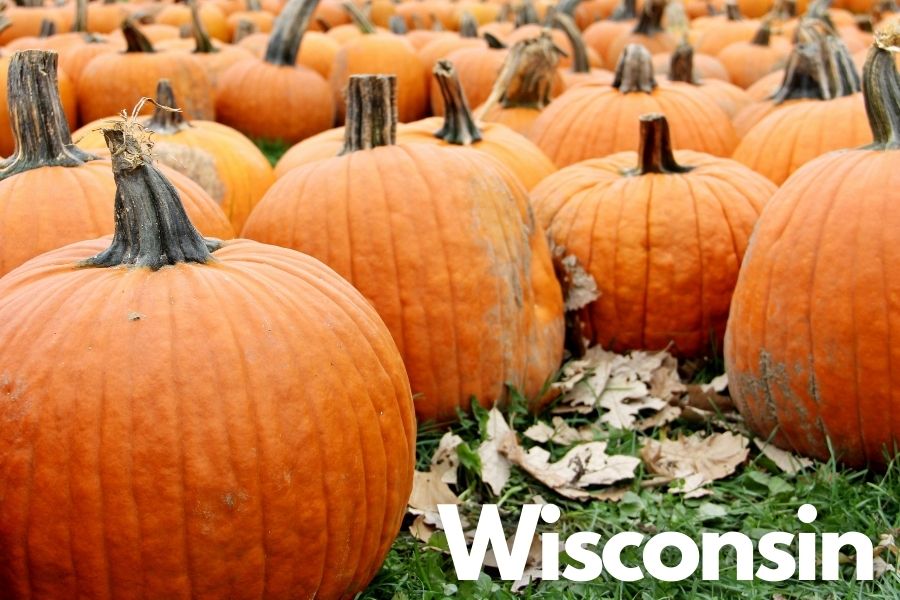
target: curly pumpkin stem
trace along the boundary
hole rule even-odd
[[[183,113],[177,106],[173,89],[168,79],[160,79],[157,84],[154,113],[147,122],[145,128],[155,133],[166,134],[172,134],[190,126]]]
[[[665,10],[666,4],[666,0],[646,0],[644,6],[637,23],[631,33],[648,36],[652,36],[664,31],[662,24],[662,20]]]
[[[376,27],[362,10],[352,2],[347,1],[342,4],[342,6],[349,15],[352,21],[363,34],[371,34],[376,32]],[[422,27],[416,26],[416,30]]]
[[[382,146],[394,145],[396,141],[396,129],[398,120],[396,92],[396,75],[352,75],[349,80],[347,88],[347,113],[344,144],[341,155]]]
[[[572,60],[571,71],[575,73],[589,73],[591,70],[586,46],[580,31],[572,18],[566,12],[559,11],[555,14],[554,19],[556,26],[564,32],[568,39],[572,48]]]
[[[867,114],[874,141],[870,148],[883,150],[900,149],[900,76],[897,71],[892,49],[900,45],[900,27],[877,34],[875,42],[869,51],[863,70],[863,92]]]
[[[80,263],[81,267],[115,267],[119,266],[144,267],[154,270],[179,263],[207,263],[214,260],[211,253],[221,246],[221,241],[204,239],[195,228],[186,214],[177,191],[164,175],[153,165],[145,132],[130,119],[124,119],[103,130],[105,141],[111,153],[113,172],[117,190],[115,198],[115,229],[111,245],[103,252]]]
[[[465,11],[460,15],[459,26],[459,35],[463,38],[478,38],[478,23],[474,16],[469,11]]]
[[[126,53],[153,53],[155,50],[151,42],[139,29],[135,20],[129,17],[124,20],[121,26],[121,29],[126,42]]]
[[[245,19],[239,19],[236,26],[232,41],[233,44],[236,44],[253,33],[256,33],[257,29],[256,24],[249,20]]]
[[[0,164],[0,180],[36,168],[48,166],[76,167],[97,158],[74,145],[59,96],[57,73],[57,53],[48,51],[36,50],[26,50],[15,53],[9,62],[7,92],[9,116],[15,142],[15,153]]]
[[[264,58],[266,63],[282,66],[294,66],[297,58],[304,34],[317,7],[319,0],[289,0],[275,20]]]
[[[675,160],[671,144],[669,126],[666,117],[659,113],[650,113],[640,116],[640,145],[638,153],[638,167],[629,173],[634,175],[661,174],[672,174],[689,172],[693,167],[679,165]]]
[[[622,0],[616,7],[610,17],[611,20],[616,21],[625,21],[632,20],[637,18],[636,0]]]
[[[694,72],[694,52],[693,48],[690,44],[683,42],[671,53],[668,79],[672,81],[694,84],[700,83]]]
[[[639,44],[629,44],[623,51],[617,64],[613,86],[622,93],[630,93],[635,92],[652,93],[657,86],[653,71],[652,58],[647,49]]]
[[[489,97],[485,102],[481,110],[482,116],[489,108],[498,103],[504,108],[523,107],[542,109],[550,103],[553,84],[556,74],[556,68],[563,51],[556,47],[548,31],[544,30],[539,37],[518,41],[509,51]]]
[[[460,145],[468,145],[482,140],[482,135],[471,112],[466,96],[452,62],[445,60],[439,60],[433,69],[433,73],[439,85],[444,105],[444,120],[442,128],[434,136],[451,144]]]

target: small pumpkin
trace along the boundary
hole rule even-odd
[[[628,34],[636,25],[639,12],[637,8],[636,0],[621,0],[609,19],[594,22],[583,30],[583,38],[587,46],[595,51],[604,61],[604,65],[614,65],[619,57],[615,55],[610,62],[606,62],[609,46],[620,38]]]
[[[233,12],[227,16],[227,22],[229,30],[229,40],[234,40],[236,31],[241,21],[249,21],[254,26],[254,30],[259,32],[266,33],[270,32],[274,24],[275,15],[263,10],[259,0],[246,0],[246,10]]]
[[[78,81],[78,105],[81,122],[89,122],[118,113],[126,106],[132,106],[143,96],[151,97],[159,79],[168,78],[182,102],[183,109],[190,118],[212,120],[214,116],[213,89],[206,71],[197,59],[190,54],[177,52],[156,52],[151,42],[138,28],[133,20],[127,19],[121,27],[127,43],[125,52],[103,53],[95,56],[84,68]]]
[[[676,47],[676,40],[662,27],[662,20],[667,0],[646,0],[637,22],[632,30],[615,38],[608,46],[603,57],[605,64],[611,65],[616,63],[624,48],[631,44],[639,44],[643,46],[652,54],[671,51]]]
[[[218,7],[210,3],[197,4],[200,19],[204,27],[212,37],[224,42],[229,42],[231,33],[226,17]],[[178,28],[191,26],[192,18],[192,9],[188,2],[180,2],[166,5],[156,14],[155,23],[163,25],[168,25]]]
[[[23,598],[36,591],[48,598],[109,598],[260,597],[341,599],[362,591],[378,570],[401,525],[412,486],[416,431],[411,395],[402,360],[387,328],[362,295],[321,262],[299,253],[246,240],[223,242],[202,238],[188,218],[170,181],[150,163],[146,141],[132,126],[119,122],[106,131],[118,191],[114,237],[77,243],[38,257],[0,281],[0,362],[3,366],[3,393],[21,401],[4,403],[0,420],[0,587],[8,597]],[[77,485],[61,485],[77,472]]]
[[[445,421],[456,418],[458,408],[467,409],[473,397],[486,406],[507,398],[507,383],[534,397],[562,359],[563,301],[543,231],[532,221],[527,192],[503,166],[480,151],[426,144],[394,144],[396,121],[395,79],[389,75],[352,76],[348,90],[348,113],[344,154],[295,168],[279,179],[253,211],[242,233],[246,237],[305,251],[326,261],[370,299],[395,336],[410,377],[419,419]]]
[[[730,0],[725,5],[725,13],[720,16],[712,17],[710,25],[704,29],[698,36],[695,46],[697,52],[713,56],[717,56],[723,50],[734,43],[750,41],[756,34],[759,23],[754,20],[745,19],[736,1]]]
[[[619,351],[636,349],[659,350],[669,347],[683,357],[703,355],[722,341],[731,297],[746,246],[757,217],[776,187],[771,182],[732,160],[686,150],[673,154],[666,117],[652,113],[640,117],[639,152],[624,152],[571,165],[546,178],[531,193],[539,222],[547,229],[552,240],[575,257],[596,280],[600,293],[599,299],[582,309],[580,321],[586,327],[582,333],[591,341]]]
[[[334,118],[334,106],[331,91],[325,79],[312,69],[297,64],[297,58],[307,26],[317,4],[317,0],[289,0],[277,19],[263,59],[249,58],[236,63],[221,74],[216,95],[216,104],[219,121],[253,138],[295,142],[325,130],[332,125]]]
[[[624,51],[617,68],[613,86],[606,86],[595,83],[585,83],[569,89],[552,102],[535,121],[530,138],[560,167],[586,159],[602,157],[620,151],[637,149],[640,140],[637,129],[633,125],[640,115],[649,112],[661,112],[680,121],[674,134],[676,144],[684,148],[697,150],[720,156],[729,156],[736,145],[737,139],[727,114],[713,99],[687,85],[657,82],[653,74],[651,58],[646,49],[638,45],[629,45]]]
[[[8,25],[0,30],[0,46],[4,46],[13,40],[23,37],[35,37],[39,35],[44,21],[52,21],[58,30],[64,30],[64,18],[57,8],[49,6],[45,7],[42,0],[26,0],[21,2],[17,2],[5,9],[3,14]]]
[[[791,44],[785,39],[779,36],[773,37],[771,33],[771,20],[765,19],[751,40],[735,42],[726,47],[718,54],[718,58],[726,69],[733,83],[743,88],[748,88],[763,77],[783,67],[791,50]]]
[[[832,456],[848,466],[883,468],[899,448],[896,383],[891,380],[900,359],[891,335],[900,319],[896,298],[900,295],[899,244],[900,214],[896,200],[900,176],[900,81],[891,51],[900,41],[900,31],[892,27],[878,37],[863,70],[862,85],[874,143],[865,147],[826,154],[801,167],[778,189],[759,221],[736,288],[724,349],[731,393],[746,423],[760,437],[790,451],[828,461]]]
[[[742,89],[728,82],[713,78],[700,80],[695,75],[694,55],[693,48],[687,43],[682,43],[671,55],[670,66],[668,73],[669,81],[689,84],[712,99],[732,118],[742,109],[752,103],[753,99]]]

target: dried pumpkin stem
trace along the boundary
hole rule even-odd
[[[154,113],[144,126],[149,130],[161,134],[173,134],[190,126],[182,111],[178,109],[173,89],[168,79],[160,79],[157,85]]]
[[[574,21],[569,15],[562,11],[558,11],[554,18],[556,26],[563,31],[569,40],[572,51],[572,60],[571,71],[575,73],[589,73],[591,70],[586,46],[580,31]]]
[[[44,39],[51,37],[56,34],[57,30],[56,22],[50,19],[42,19],[38,33],[38,37]]]
[[[256,24],[249,20],[245,19],[240,19],[237,23],[233,37],[232,43],[236,44],[248,36],[256,32],[257,28]]]
[[[673,174],[689,172],[693,168],[679,165],[674,158],[667,119],[660,113],[651,113],[640,116],[640,145],[638,155],[638,167],[630,173],[637,175],[645,175],[653,173]]]
[[[111,245],[103,252],[82,262],[81,267],[112,267],[121,266],[142,267],[157,270],[165,266],[188,262],[207,263],[213,260],[210,253],[222,245],[220,241],[204,239],[194,227],[184,209],[177,191],[164,175],[152,164],[145,132],[130,119],[125,119],[102,131],[111,154],[114,178],[116,183],[115,212],[115,230]]]
[[[408,29],[404,17],[400,15],[392,15],[389,20],[389,30],[393,33],[399,35],[403,35],[407,33]]]
[[[668,78],[672,81],[694,84],[698,83],[695,78],[694,69],[694,51],[692,46],[687,43],[681,43],[671,54]]]
[[[398,118],[396,92],[396,77],[392,75],[355,75],[350,77],[347,89],[347,116],[345,130],[344,146],[340,154],[346,154],[357,151],[395,144]]]
[[[246,8],[248,12],[261,12],[262,8],[260,0],[246,0]]]
[[[631,93],[635,92],[652,93],[657,86],[654,75],[651,55],[645,47],[639,44],[630,44],[623,50],[616,68],[613,86],[622,93]]]
[[[264,60],[271,64],[283,66],[294,66],[297,58],[304,34],[315,11],[319,0],[289,0],[275,21],[266,51]]]
[[[16,147],[13,155],[0,164],[0,180],[33,169],[46,166],[75,167],[97,158],[73,145],[70,131],[60,100],[57,75],[57,53],[39,50],[25,50],[14,54],[10,61],[8,72],[7,91],[9,116]]]
[[[72,32],[87,33],[87,0],[75,0],[75,9],[74,18],[72,26]]]
[[[195,48],[194,52],[205,54],[218,52],[218,48],[215,48],[203,22],[200,17],[198,5],[196,0],[189,0],[189,5],[191,13],[191,34],[195,41]]]
[[[376,32],[376,27],[362,10],[353,3],[348,1],[343,3],[343,8],[349,15],[352,21],[363,34],[371,34]],[[418,25],[416,28],[419,29]]]
[[[770,19],[765,19],[756,32],[751,40],[752,44],[760,46],[769,46],[771,39],[771,23]]]
[[[725,4],[725,13],[727,21],[736,21],[743,20],[743,16],[737,3],[737,2],[730,0]]]
[[[126,52],[131,53],[151,53],[155,52],[153,45],[150,41],[139,29],[135,21],[131,18],[126,18],[123,22],[121,28],[124,37],[126,41]]]
[[[506,49],[507,45],[494,35],[489,32],[485,32],[482,36],[489,48],[494,49]]]
[[[611,20],[616,21],[625,21],[637,18],[636,0],[622,0],[616,7],[610,17]]]
[[[863,71],[862,85],[868,119],[873,135],[874,142],[871,147],[877,149],[900,149],[900,76],[897,71],[893,53],[890,49],[896,47],[900,40],[900,29],[876,34],[876,42],[869,51]]]
[[[440,60],[436,63],[433,73],[439,85],[444,103],[444,122],[442,128],[436,132],[435,136],[451,144],[460,145],[468,145],[482,140],[482,134],[472,114],[466,97],[453,64],[447,60]]]
[[[550,103],[552,89],[561,52],[554,44],[549,32],[545,30],[539,37],[518,41],[510,50],[488,98],[481,109],[483,114],[495,104],[500,104],[503,108],[524,107],[542,109]]]
[[[459,36],[465,38],[478,38],[478,22],[471,13],[464,10],[460,17],[459,26]]]
[[[644,7],[639,19],[632,32],[635,34],[650,36],[664,31],[662,21],[665,10],[666,0],[646,0]]]
[[[831,89],[829,85],[827,68],[820,47],[816,44],[803,43],[796,46],[789,57],[785,70],[785,74],[782,84],[771,98],[777,105],[789,100],[798,99],[813,99],[826,100],[831,98]]]

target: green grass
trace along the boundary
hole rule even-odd
[[[272,166],[275,166],[278,161],[290,147],[290,145],[282,140],[267,140],[257,139],[253,141],[266,157]]]
[[[564,540],[571,532],[592,530],[600,533],[604,541],[619,531],[640,531],[650,535],[659,531],[680,531],[699,541],[703,532],[741,531],[755,540],[770,531],[805,532],[861,531],[877,542],[879,535],[900,527],[900,461],[895,461],[884,474],[844,470],[833,462],[819,463],[806,472],[794,476],[782,474],[768,459],[752,453],[750,462],[730,478],[713,483],[713,495],[698,499],[685,499],[658,489],[642,489],[641,482],[650,476],[640,471],[625,499],[617,503],[567,501],[515,470],[500,501],[490,495],[473,468],[461,468],[460,495],[468,501],[461,510],[475,523],[481,503],[498,503],[509,535],[515,529],[521,507],[537,494],[561,507],[564,517],[554,527]],[[803,582],[795,580],[779,583],[736,581],[733,556],[725,552],[720,581],[703,581],[698,571],[694,578],[673,584],[649,579],[627,584],[603,577],[591,583],[539,582],[512,595],[509,582],[502,582],[496,572],[486,572],[478,582],[458,582],[448,555],[413,538],[404,527],[379,574],[360,599],[514,598],[567,599],[585,598],[640,599],[692,598],[703,599],[739,598],[771,600],[777,593],[788,599],[822,599],[831,598],[900,599],[900,578],[892,572],[873,582],[854,582],[852,565],[845,565],[840,582]],[[638,454],[641,436],[632,432],[610,430],[597,435],[609,442],[609,453]],[[418,439],[418,468],[426,470],[443,430],[424,425]],[[477,449],[486,412],[477,411],[475,417],[465,417],[454,429],[472,450]],[[796,517],[797,508],[808,501],[818,508],[818,518],[812,525],[803,525]],[[516,402],[509,414],[521,433],[534,419]],[[677,422],[667,430],[667,435],[697,429]],[[428,544],[439,547],[447,543],[439,531]]]

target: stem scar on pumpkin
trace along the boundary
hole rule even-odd
[[[136,119],[144,105],[149,102],[161,108],[153,99],[143,97],[128,116],[123,110],[122,119],[101,130],[111,153],[113,172],[117,188],[115,200],[115,229],[111,245],[105,251],[78,264],[81,267],[145,267],[155,270],[182,262],[209,263],[215,261],[211,254],[222,246],[221,240],[203,238],[188,218],[177,191],[171,183],[152,163],[150,134]]]

